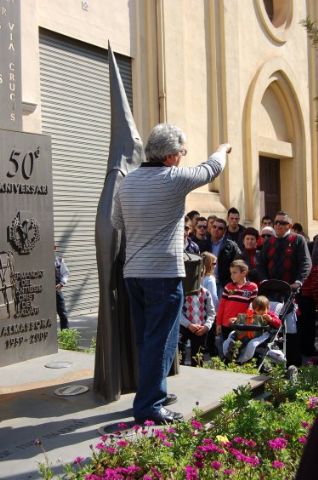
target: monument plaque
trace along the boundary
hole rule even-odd
[[[22,124],[21,104],[20,49],[19,0],[0,0],[0,97],[1,101],[0,120],[0,216],[1,220],[0,239],[0,367],[57,351],[55,283],[54,269],[53,210],[50,137],[38,134],[31,134],[18,131]]]
[[[0,216],[1,220],[0,241],[0,366],[13,363],[37,356],[56,352],[56,320],[53,236],[52,193],[51,173],[50,169],[51,163],[50,138],[42,135],[0,130]]]
[[[0,129],[18,130],[22,130],[22,112],[21,89],[21,59],[20,36],[20,5],[18,0],[0,0],[0,103],[1,107],[0,120]]]

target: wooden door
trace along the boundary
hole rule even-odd
[[[275,158],[260,156],[259,159],[259,180],[261,203],[261,216],[265,215],[265,214],[270,216],[274,219],[276,212],[281,209],[280,180],[280,160]]]

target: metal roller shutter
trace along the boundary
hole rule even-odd
[[[108,52],[41,29],[40,34],[40,65],[42,120],[42,133],[51,135],[52,141],[54,216],[55,241],[71,272],[69,283],[64,291],[68,310],[71,316],[96,312],[99,298],[94,235],[96,210],[105,177],[110,137],[110,105],[108,59]],[[131,58],[116,56],[131,107],[132,107],[132,96]]]

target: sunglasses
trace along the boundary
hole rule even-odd
[[[285,226],[289,225],[289,223],[290,222],[286,221],[275,220],[274,225],[278,225]]]
[[[261,237],[264,238],[269,238],[273,235],[269,234],[262,234]]]
[[[201,229],[205,229],[208,227],[205,225],[197,225],[196,228]]]

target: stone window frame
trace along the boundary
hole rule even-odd
[[[259,16],[265,30],[272,39],[281,44],[286,42],[294,19],[294,0],[273,0],[274,14],[273,19],[270,18],[266,9],[264,0],[255,0],[255,2]]]

